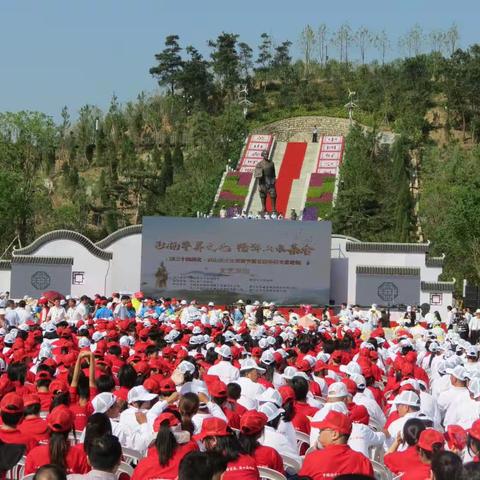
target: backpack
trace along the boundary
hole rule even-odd
[[[0,472],[5,472],[17,465],[25,453],[26,451],[26,446],[22,444],[13,444],[5,443],[0,441]]]

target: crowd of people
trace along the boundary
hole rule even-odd
[[[319,311],[308,306],[288,311],[267,303],[238,301],[232,308],[169,298],[156,299],[134,294],[62,299],[56,295],[16,302],[3,297],[0,313],[0,475],[10,477],[11,468],[24,456],[24,475],[35,475],[35,480],[112,480],[129,474],[120,467],[126,462],[133,466],[132,480],[212,480],[258,480],[267,468],[292,479],[304,480],[370,478],[380,474],[407,480],[455,480],[480,478],[480,367],[478,346],[462,334],[455,321],[427,321],[411,308],[397,325],[385,325],[375,304],[367,312],[344,304],[337,314],[327,307]],[[480,323],[480,309],[470,318]]]

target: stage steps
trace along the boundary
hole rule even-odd
[[[301,171],[300,178],[294,180],[292,186],[286,211],[287,218],[291,217],[290,216],[291,209],[295,209],[298,216],[300,216],[305,204],[310,176],[314,172],[317,162],[321,143],[308,143]]]

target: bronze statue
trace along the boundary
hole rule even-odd
[[[156,287],[161,289],[166,288],[167,288],[168,272],[164,264],[164,262],[161,262],[160,266],[159,266],[155,275],[156,279]]]
[[[267,149],[262,152],[262,159],[255,167],[255,178],[258,179],[258,189],[262,205],[262,214],[266,213],[266,204],[267,192],[270,196],[272,207],[272,213],[276,213],[276,196],[277,198],[275,183],[276,179],[275,166],[273,162],[269,158]]]

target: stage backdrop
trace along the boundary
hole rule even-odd
[[[165,296],[193,299],[203,302],[214,300],[218,302],[233,302],[239,299],[253,299],[273,301],[279,304],[293,304],[304,303],[325,304],[329,301],[330,280],[331,222],[313,222],[262,220],[221,219],[217,218],[207,219],[168,217],[143,217],[141,287],[146,295]]]

